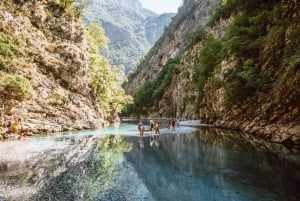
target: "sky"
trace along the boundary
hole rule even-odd
[[[158,14],[167,13],[165,12],[172,13],[177,13],[177,9],[182,5],[182,0],[138,0],[142,3],[143,7],[153,11]]]

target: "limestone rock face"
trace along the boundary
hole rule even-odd
[[[220,127],[241,130],[264,138],[267,140],[275,142],[300,144],[300,129],[299,125],[300,119],[300,95],[299,68],[292,74],[279,86],[272,92],[265,94],[256,94],[246,99],[242,105],[235,104],[230,108],[226,108],[226,90],[223,83],[224,77],[228,71],[234,68],[237,60],[233,57],[222,61],[221,63],[208,78],[205,83],[200,100],[199,91],[194,81],[193,76],[195,69],[200,63],[199,53],[202,47],[204,41],[200,40],[185,50],[183,50],[185,43],[184,38],[185,34],[194,30],[200,25],[204,25],[207,21],[209,10],[216,6],[216,1],[197,0],[193,1],[186,1],[165,32],[140,65],[137,72],[130,77],[127,86],[127,92],[133,94],[144,81],[154,79],[169,59],[175,57],[179,52],[183,55],[180,62],[176,67],[177,71],[173,74],[171,83],[166,89],[163,96],[159,101],[159,110],[150,115],[158,116],[162,114],[166,117],[175,117],[193,119],[200,119],[204,123],[208,123]],[[212,35],[216,38],[220,38],[224,36],[228,26],[234,22],[234,15],[228,18],[220,21],[211,28],[207,29],[207,33]],[[284,46],[289,45],[291,36],[299,27],[299,23],[295,23],[289,27],[285,27]],[[267,62],[260,67],[262,71],[274,71],[278,74],[283,74],[288,72],[288,66],[281,66],[279,71]],[[299,18],[299,11],[297,9],[289,11],[293,18]],[[274,85],[279,83],[271,83]]]
[[[89,73],[88,61],[89,57],[83,27],[80,21],[68,14],[64,8],[55,3],[51,0],[18,0],[14,1],[1,1],[0,6],[0,28],[6,35],[10,35],[18,48],[15,58],[7,59],[4,61],[9,64],[9,69],[5,71],[7,73],[21,75],[30,81],[33,91],[33,95],[30,99],[21,102],[0,94],[0,108],[1,116],[0,133],[5,135],[9,128],[10,123],[16,118],[21,118],[21,131],[25,131],[29,133],[45,133],[69,130],[90,129],[99,128],[106,124],[101,113],[94,101],[90,98],[88,85]]]
[[[186,33],[195,31],[198,26],[204,26],[207,22],[209,18],[210,14],[209,12],[215,7],[218,2],[217,0],[198,0],[194,1],[189,1],[188,3],[184,3],[179,10],[177,15],[173,17],[173,19],[160,38],[151,49],[145,57],[142,63],[137,67],[142,70],[134,77],[129,77],[128,83],[125,87],[128,93],[130,94],[136,90],[139,86],[147,80],[152,79],[157,75],[161,68],[170,58],[174,58],[185,46],[185,37]]]
[[[165,93],[163,98],[160,102],[160,107],[159,114],[163,113],[167,116],[178,116],[182,118],[195,119],[201,119],[203,123],[211,124],[220,127],[232,129],[236,129],[262,137],[269,141],[284,143],[290,142],[296,144],[300,144],[300,134],[299,119],[300,115],[299,110],[299,102],[294,104],[286,103],[291,105],[286,109],[284,105],[279,105],[273,101],[274,97],[270,94],[263,95],[259,99],[251,98],[240,107],[234,106],[230,110],[226,109],[224,97],[226,92],[224,86],[216,86],[215,80],[222,80],[227,71],[234,67],[234,60],[222,62],[219,69],[208,79],[204,88],[204,95],[200,102],[196,102],[198,96],[195,84],[192,80],[193,72],[194,67],[199,64],[199,51],[203,45],[201,41],[184,53],[183,58],[178,66],[180,73],[173,76],[172,83]],[[220,23],[208,31],[217,38],[222,37],[227,26],[232,23],[233,18],[229,18],[228,20],[224,20]],[[299,92],[295,84],[290,84],[286,86],[283,96],[287,96],[283,101],[287,101],[295,96],[299,96]],[[292,77],[288,82],[295,83]],[[290,93],[287,91],[292,89],[295,89]],[[286,94],[293,94],[289,96]],[[197,111],[195,108],[199,108]]]

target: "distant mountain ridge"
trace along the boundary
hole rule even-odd
[[[105,31],[106,35],[110,40],[108,51],[104,49],[103,54],[108,57],[110,62],[112,65],[123,66],[126,74],[130,71],[137,62],[150,48],[160,36],[164,29],[169,23],[174,14],[170,13],[159,15],[147,9],[143,8],[141,3],[137,0],[92,0],[89,5],[84,15],[84,19],[86,22],[95,21],[102,25]]]

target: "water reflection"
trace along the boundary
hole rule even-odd
[[[159,135],[151,135],[150,138],[150,147],[159,147]]]
[[[269,144],[241,133],[205,128],[191,135],[179,135],[173,134],[160,136],[160,146],[157,148],[153,147],[153,138],[147,138],[149,146],[144,147],[142,154],[134,150],[139,148],[134,146],[132,151],[125,154],[126,158],[133,166],[143,180],[148,190],[153,193],[154,200],[299,200],[300,195],[297,189],[300,185],[299,164],[299,152],[294,153],[280,145]],[[284,154],[290,154],[289,158]]]
[[[107,135],[99,137],[84,137],[64,138],[56,139],[54,143],[50,141],[48,148],[35,146],[36,150],[22,154],[26,155],[26,160],[15,160],[12,157],[10,161],[5,161],[1,160],[0,166],[1,178],[1,187],[0,195],[9,199],[16,200],[91,200],[97,192],[105,192],[115,178],[116,174],[115,167],[124,152],[130,151],[131,145],[124,141],[123,137]],[[55,149],[54,144],[58,144],[65,149]],[[25,148],[25,141],[22,141],[23,146],[20,148]],[[13,145],[8,145],[7,149],[15,146]],[[27,156],[32,154],[32,157]],[[16,143],[20,143],[18,140]]]
[[[186,201],[235,200],[239,201],[270,200],[274,201],[299,200],[300,196],[298,189],[300,185],[300,164],[299,151],[288,149],[280,145],[263,142],[253,137],[237,132],[207,128],[203,128],[192,134],[181,134],[174,132],[161,135],[149,135],[143,138],[130,136],[112,135],[63,135],[59,137],[52,138],[30,139],[22,141],[8,141],[0,144],[0,199],[7,200],[151,200],[162,201],[175,200]],[[117,133],[124,132],[115,127]]]

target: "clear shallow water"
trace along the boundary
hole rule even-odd
[[[202,128],[191,133],[190,129],[182,127],[174,132],[162,128],[162,135],[152,137],[148,132],[143,139],[143,147],[136,131],[136,125],[123,124],[119,127],[111,127],[103,130],[79,132],[37,137],[19,141],[10,141],[0,142],[0,200],[123,200],[145,200],[166,201],[170,200],[187,201],[260,201],[286,201],[300,200],[300,159],[299,151],[286,148],[280,145],[267,143],[241,133],[210,128]]]

